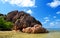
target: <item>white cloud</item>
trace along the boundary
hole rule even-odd
[[[52,22],[51,21],[50,26],[55,26],[55,24],[56,23]]]
[[[34,7],[35,5],[35,0],[0,0],[4,3],[8,2],[9,4],[16,5],[22,7]]]
[[[42,23],[44,24],[48,23],[50,20],[46,20]]]
[[[57,12],[56,13],[56,14],[60,14],[60,11],[59,11]]]
[[[53,8],[60,6],[60,0],[55,0],[52,2],[46,4]]]
[[[57,19],[56,21],[56,25],[60,26],[60,19]]]
[[[44,19],[49,19],[49,17],[45,17]]]
[[[27,13],[32,14],[32,10],[30,9],[26,11]]]
[[[53,16],[53,18],[58,18],[55,16]]]
[[[50,22],[50,26],[60,26],[60,19],[58,19],[54,20],[56,21]]]
[[[44,20],[46,20],[42,23],[44,24],[48,23],[50,21],[49,18],[50,17],[45,17]]]
[[[8,1],[9,0],[0,0],[4,3]]]
[[[60,28],[60,19],[56,19],[52,20],[51,19],[50,17],[45,17],[43,23],[42,21],[43,26],[44,24],[46,28]],[[53,18],[56,18],[56,16],[53,16]]]
[[[57,23],[55,24],[60,26],[60,22],[55,22]]]

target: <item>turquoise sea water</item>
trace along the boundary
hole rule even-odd
[[[47,28],[48,31],[60,31],[60,28]]]

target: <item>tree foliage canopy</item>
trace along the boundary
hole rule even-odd
[[[11,22],[6,22],[8,21],[4,20],[4,16],[0,16],[0,30],[3,29],[11,29],[12,28],[12,24],[14,23]]]

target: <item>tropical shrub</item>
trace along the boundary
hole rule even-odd
[[[13,26],[11,25],[14,23],[10,22],[6,22],[8,21],[4,20],[4,16],[0,16],[0,30],[11,30]]]

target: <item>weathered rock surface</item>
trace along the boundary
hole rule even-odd
[[[22,31],[22,32],[27,33],[47,33],[48,31],[44,28],[37,24],[38,25],[35,25],[32,27],[23,28]]]
[[[23,28],[25,28],[26,29],[29,28],[26,32],[28,31],[31,33],[32,32],[32,33],[37,33],[37,32],[45,32],[46,30],[45,28],[42,28],[42,25],[41,22],[38,21],[38,20],[37,20],[29,14],[26,13],[24,11],[21,11],[19,12],[17,10],[16,11],[9,12],[8,15],[6,16],[6,19],[7,21],[10,21],[14,23],[13,28],[14,30],[21,30],[22,32]],[[31,29],[30,31],[28,30]],[[37,28],[38,26],[39,28]],[[33,29],[34,27],[35,29]],[[32,32],[32,31],[34,31],[34,32]],[[38,30],[36,31],[36,30]],[[36,27],[36,28],[35,27]],[[32,29],[33,29],[33,30]],[[31,30],[32,30],[32,31]],[[23,32],[24,32],[24,31]]]
[[[12,21],[13,23],[13,19],[11,18],[15,17],[15,16],[18,12],[16,9],[15,11],[9,12],[6,17],[7,22],[8,21]]]

